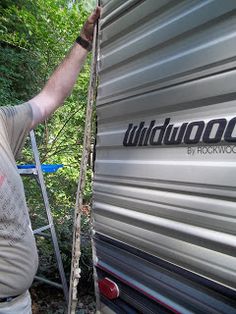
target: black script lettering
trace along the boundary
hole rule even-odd
[[[147,146],[148,144],[149,137],[152,129],[156,121],[154,120],[152,120],[147,131],[145,140],[143,146]],[[140,140],[141,142],[141,139]]]
[[[185,122],[180,125],[175,126],[175,123],[170,124],[170,118],[166,118],[163,123],[159,125],[155,125],[156,121],[152,120],[146,127],[144,121],[140,121],[139,125],[129,124],[124,136],[123,143],[124,146],[155,146],[164,144],[165,145],[178,145],[182,143],[193,145],[193,144],[197,144],[201,141],[208,144],[214,144],[219,143],[224,140],[224,141],[229,143],[236,142],[236,117],[234,117],[229,121],[225,118],[213,119],[206,123],[202,121]],[[217,151],[214,147],[207,153],[212,154],[221,153],[221,148]],[[206,150],[202,145],[199,152],[200,153],[205,154]],[[222,154],[226,152],[222,150]]]
[[[146,134],[148,128],[146,127],[144,128],[143,128],[141,133],[139,141],[138,146],[143,146],[143,141]]]
[[[130,131],[128,130],[131,130],[132,126],[130,128],[130,124],[129,126],[127,132],[126,130],[127,136],[126,142],[125,140],[124,140],[126,144],[125,146],[137,146],[141,131],[144,126],[145,122],[141,121],[143,122],[140,122],[139,128],[138,126],[134,126],[130,134],[129,139],[128,138],[128,134]],[[123,143],[124,145],[124,142]]]
[[[170,118],[166,118],[164,124],[160,126],[155,126],[152,130],[150,138],[150,145],[161,145],[162,141],[167,125],[169,124]],[[155,140],[154,141],[156,133],[159,129],[160,131],[158,137],[158,138],[159,139]]]
[[[125,146],[129,146],[128,141],[128,137],[129,139],[130,132],[133,126],[132,122],[131,124],[129,124],[128,128],[125,134],[123,141],[123,145]]]
[[[184,141],[185,144],[195,144],[199,142],[205,125],[206,124],[202,121],[197,121],[195,122],[189,123],[188,127],[185,134]],[[190,138],[194,127],[197,127],[197,130],[195,134],[193,139]]]
[[[225,129],[227,123],[226,119],[213,119],[215,120],[210,120],[207,125],[203,135],[203,142],[208,143],[218,143],[220,142]],[[213,127],[216,123],[218,125],[216,133],[214,136],[215,137],[210,137]]]
[[[236,142],[236,136],[233,136],[233,133],[235,129],[236,123],[236,117],[235,117],[229,121],[224,137],[224,138],[226,142]]]
[[[164,137],[164,144],[169,145],[180,144],[182,141],[184,133],[187,127],[188,123],[183,123],[181,127],[174,127],[174,129],[172,124],[168,126]],[[171,138],[170,136],[171,130],[172,131]],[[176,136],[178,131],[179,131],[177,138]],[[173,127],[173,132],[172,130]]]

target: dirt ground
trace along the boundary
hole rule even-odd
[[[33,285],[30,290],[32,299],[32,314],[67,314],[67,312],[63,294],[61,291],[53,287],[48,286],[40,284],[41,285]],[[95,314],[95,300],[94,295],[90,294],[85,294],[81,293],[79,296],[78,307],[77,314]]]

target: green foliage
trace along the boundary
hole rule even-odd
[[[3,105],[15,104],[20,102],[30,96],[36,93],[38,83],[37,78],[34,74],[40,71],[39,67],[39,63],[33,57],[29,58],[29,51],[17,49],[17,47],[8,45],[0,44],[0,58],[1,62],[0,67],[0,83],[1,89],[0,100],[0,104]],[[27,82],[27,84],[24,83]]]
[[[0,86],[1,90],[0,105],[16,104],[28,100],[41,89],[50,75],[69,49],[83,24],[87,14],[82,2],[74,2],[63,0],[2,0],[0,6],[1,15],[0,20]],[[70,272],[71,243],[73,224],[72,223],[79,168],[82,150],[85,114],[90,65],[90,59],[82,71],[72,94],[66,101],[63,107],[56,112],[51,119],[36,128],[36,136],[42,163],[62,163],[65,167],[54,174],[46,175],[46,181],[54,220],[59,237],[59,243],[68,276]],[[36,183],[32,180],[26,178],[24,181],[28,204],[32,219],[33,226],[36,228],[46,224],[40,193]],[[40,271],[47,272],[48,277],[55,277],[56,271],[56,266],[50,242],[46,239],[40,237],[38,240],[43,267]],[[82,252],[82,269],[88,277],[88,269],[91,275],[91,249],[86,239]],[[89,204],[91,196],[91,169],[87,175],[88,179],[84,195],[84,202]],[[32,163],[32,155],[29,143],[23,150],[22,163]],[[82,217],[82,232],[87,240],[89,231],[89,213]]]

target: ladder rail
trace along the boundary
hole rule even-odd
[[[33,130],[30,131],[30,136],[32,148],[34,156],[37,173],[37,176],[39,183],[43,199],[44,204],[46,211],[52,239],[53,246],[56,258],[58,268],[62,284],[62,286],[66,302],[68,305],[68,288],[62,261],[59,247],[57,238],[54,224],[52,216],[48,197],[46,189],[45,183],[41,166],[38,149],[37,147],[35,135]],[[40,231],[47,230],[45,229],[41,229]],[[61,286],[58,283],[57,286]]]

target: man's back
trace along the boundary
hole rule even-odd
[[[15,155],[19,152],[24,141],[25,136],[29,130],[32,120],[31,107],[28,103],[14,107],[2,107],[0,110],[0,205],[1,209],[0,214],[0,298],[19,295],[26,291],[30,286],[36,271],[38,263],[37,252],[34,237],[30,226],[30,222],[24,192],[23,184],[16,167],[15,160]]]

